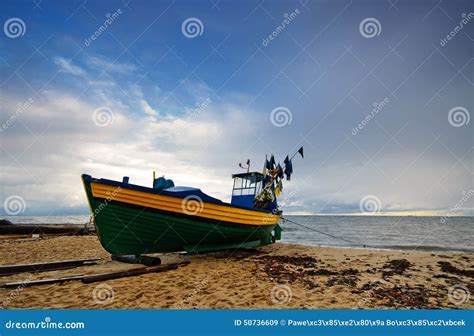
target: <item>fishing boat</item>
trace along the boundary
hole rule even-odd
[[[233,186],[231,202],[226,203],[203,192],[199,188],[175,186],[172,180],[161,177],[156,178],[154,172],[152,188],[129,183],[129,177],[125,177],[120,181],[98,178],[83,174],[82,179],[94,223],[102,246],[111,254],[132,254],[136,255],[150,253],[185,251],[192,253],[200,253],[242,247],[251,247],[270,244],[281,238],[281,229],[278,225],[282,212],[278,207],[277,198],[282,189],[281,181],[285,173],[288,179],[292,172],[291,159],[287,163],[284,168],[276,164],[272,154],[270,160],[266,159],[263,172],[249,172],[250,161],[247,161],[247,172],[232,174]]]

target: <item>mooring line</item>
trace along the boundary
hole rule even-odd
[[[284,220],[284,221],[289,222],[307,229],[324,235],[347,242],[352,244],[356,244],[358,246],[366,247],[370,247],[370,245],[364,244],[347,239],[337,236],[318,230],[311,227],[307,226],[304,225],[291,220],[283,217],[280,218]]]

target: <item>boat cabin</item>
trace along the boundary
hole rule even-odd
[[[258,172],[248,172],[246,173],[233,174],[232,177],[234,181],[231,203],[233,205],[247,207],[253,207],[254,203],[255,196],[262,190],[264,175]]]

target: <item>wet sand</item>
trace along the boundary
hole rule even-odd
[[[189,308],[241,308],[290,308],[366,308],[474,308],[474,253],[440,253],[315,247],[278,243],[273,245],[256,248],[197,255],[189,255],[176,253],[159,255],[165,263],[188,260],[192,263],[176,270],[87,284],[77,281],[15,289],[0,288],[0,304],[5,308],[164,308],[172,309]],[[26,273],[0,277],[0,283],[109,272],[141,266],[112,261],[95,236],[65,236],[57,237],[0,240],[0,263],[4,265],[102,257],[97,265],[33,274]]]

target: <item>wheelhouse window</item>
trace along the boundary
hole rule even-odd
[[[261,190],[262,186],[261,176],[255,175],[248,175],[246,176],[234,177],[234,185],[232,195],[235,196],[239,196],[254,195]]]

